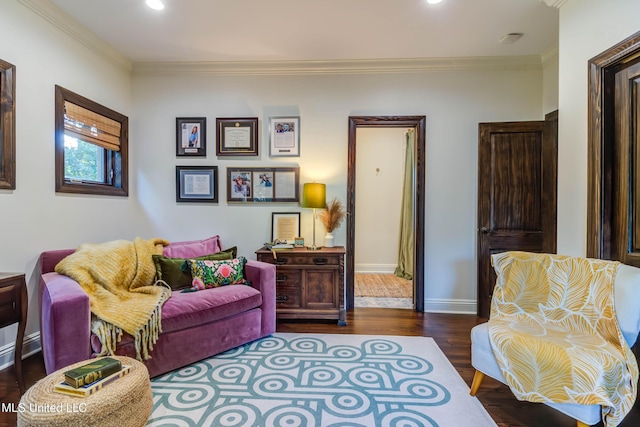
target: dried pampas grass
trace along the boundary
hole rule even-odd
[[[342,202],[339,199],[335,198],[326,204],[326,208],[320,214],[320,218],[327,232],[327,233],[331,233],[340,226],[346,215]]]

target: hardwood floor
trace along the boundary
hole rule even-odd
[[[401,309],[357,308],[347,314],[348,326],[338,327],[335,322],[309,321],[294,321],[278,322],[277,332],[321,333],[426,336],[433,337],[467,384],[470,385],[474,371],[470,363],[470,329],[482,320],[473,315],[436,314],[432,313],[417,313],[411,310]],[[506,386],[488,377],[483,381],[477,396],[499,427],[575,427],[575,421],[544,405],[517,401]],[[12,366],[0,372],[0,404],[19,403],[20,395]],[[26,386],[30,387],[39,379],[45,376],[43,360],[40,352],[24,360],[23,367]],[[627,427],[640,425],[640,405],[636,403],[631,412],[620,426]],[[15,426],[17,417],[15,413],[0,412],[0,427]]]

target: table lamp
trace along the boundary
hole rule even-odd
[[[316,245],[315,238],[316,230],[315,232],[316,216],[316,209],[324,209],[326,206],[326,185],[319,183],[305,183],[303,187],[302,202],[301,204],[303,208],[313,208],[313,245],[307,248],[310,250],[318,250],[321,248]]]

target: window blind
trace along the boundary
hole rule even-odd
[[[67,101],[64,102],[65,114],[64,127],[67,134],[74,137],[112,151],[120,151],[120,145],[121,124],[119,122]]]

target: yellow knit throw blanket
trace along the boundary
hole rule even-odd
[[[161,331],[161,307],[171,294],[170,289],[160,286],[153,286],[155,271],[152,255],[161,253],[168,242],[158,238],[147,240],[137,238],[133,241],[119,240],[98,244],[83,244],[72,254],[60,261],[55,267],[55,271],[68,276],[77,281],[89,297],[91,311],[97,319],[92,322],[91,329],[98,337],[103,345],[100,355],[113,355],[124,330],[135,338],[136,356],[138,360],[147,359]]]
[[[489,323],[490,339],[498,363],[511,390],[518,399],[527,401],[602,405],[602,415],[605,426],[617,426],[631,409],[636,398],[638,377],[638,366],[635,358],[620,331],[615,313],[613,284],[619,263],[615,262],[555,255],[520,252],[508,252],[493,255],[492,262],[498,275],[493,297]]]

